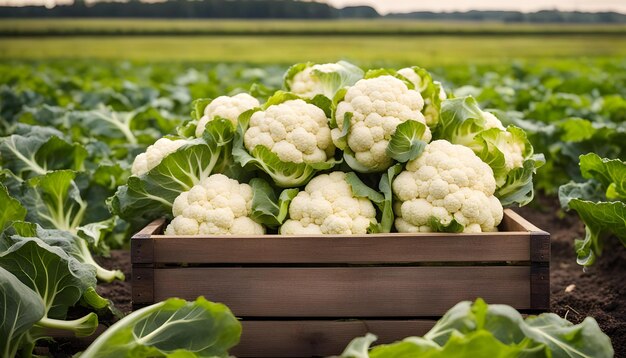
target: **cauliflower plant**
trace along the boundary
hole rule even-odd
[[[448,140],[452,143],[463,145],[473,150],[476,155],[492,168],[496,182],[496,195],[505,206],[515,203],[523,205],[531,201],[533,197],[532,177],[535,172],[545,161],[542,155],[535,155],[533,148],[522,129],[511,125],[505,127],[499,119],[491,113],[481,110],[476,101],[472,96],[461,98],[448,99],[442,102],[440,123],[436,131],[436,138]]]
[[[165,235],[260,235],[265,233],[264,227],[250,218],[252,208],[253,190],[248,184],[241,184],[237,181],[229,178],[222,174],[215,174],[206,178],[186,192],[181,193],[174,201],[172,211],[174,218],[165,230]]]
[[[299,192],[291,202],[289,209],[289,219],[281,226],[280,233],[284,235],[303,234],[366,234],[370,225],[377,224],[375,207],[368,198],[355,196],[353,189],[348,182],[346,173],[340,172],[331,172],[333,173],[319,175],[311,180],[304,190]]]
[[[425,119],[421,111],[424,104],[423,98],[418,91],[409,89],[404,81],[389,75],[383,75],[378,77],[363,79],[347,90],[343,99],[337,104],[334,117],[337,127],[332,130],[333,141],[336,146],[344,150],[344,157],[353,169],[362,172],[373,172],[385,170],[391,166],[393,161],[387,150],[388,145],[399,124],[408,121],[414,121],[425,125]],[[431,138],[431,131],[426,126],[421,139],[425,142],[429,142]],[[347,123],[350,128],[343,128]]]
[[[431,128],[434,128],[437,124],[439,120],[439,113],[441,105],[441,101],[445,100],[447,97],[446,93],[441,83],[433,80],[431,75],[424,69],[416,66],[399,69],[397,73],[409,80],[421,94],[424,99],[424,107],[422,111],[425,117],[426,124]]]
[[[221,117],[229,120],[237,128],[237,121],[240,114],[246,111],[259,106],[260,104],[258,100],[250,95],[245,93],[241,93],[231,97],[227,96],[220,96],[212,100],[204,109],[204,114],[198,121],[195,132],[196,137],[201,137],[208,122],[213,120],[217,117]]]
[[[264,111],[255,112],[250,119],[249,126],[244,135],[244,143],[247,150],[251,152],[255,147],[260,145],[267,148],[278,156],[280,160],[293,163],[316,163],[325,161],[333,156],[335,148],[332,142],[328,120],[323,110],[302,100],[290,100],[277,105],[270,106]]]
[[[132,175],[139,176],[145,174],[155,167],[168,155],[174,152],[188,142],[183,139],[173,140],[166,138],[161,138],[147,148],[145,152],[136,156],[131,168]]]
[[[290,91],[304,98],[310,99],[318,95],[322,95],[332,99],[336,92],[342,87],[352,85],[357,81],[363,77],[363,71],[354,65],[344,61],[323,64],[303,63],[294,65],[289,69],[285,75],[285,87]]]
[[[393,194],[399,199],[393,206],[396,216],[395,225],[398,232],[462,231],[471,232],[495,231],[503,216],[503,209],[501,203],[494,195],[496,184],[491,168],[473,153],[471,149],[442,140],[437,140],[427,145],[421,156],[407,163],[406,169],[399,174],[392,183]]]

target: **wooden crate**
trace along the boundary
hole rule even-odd
[[[428,331],[437,319],[457,302],[482,297],[489,303],[508,304],[525,313],[534,313],[549,309],[549,269],[550,247],[549,234],[539,229],[507,208],[499,232],[474,234],[381,234],[362,236],[310,236],[284,237],[273,235],[250,237],[174,237],[161,235],[165,222],[161,220],[154,221],[132,238],[132,305],[137,308],[174,296],[192,300],[201,294],[210,300],[227,304],[244,325],[241,343],[231,353],[240,357],[303,357],[339,354],[352,338],[371,332],[379,336],[379,343],[390,342],[412,335],[421,335]]]

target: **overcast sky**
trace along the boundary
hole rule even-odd
[[[381,13],[385,14],[391,12],[430,11],[458,11],[490,9],[494,10],[515,10],[529,12],[545,9],[557,9],[567,11],[579,10],[580,11],[590,11],[595,12],[608,10],[626,13],[626,0],[529,0],[513,1],[491,0],[464,0],[434,1],[430,0],[426,1],[412,0],[327,0],[325,1],[337,7],[366,4],[372,6]]]

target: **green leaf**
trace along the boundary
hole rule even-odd
[[[500,201],[503,206],[510,206],[516,204],[520,206],[526,205],[532,201],[534,197],[533,175],[535,174],[537,169],[541,167],[545,162],[544,154],[535,154],[524,161],[522,167],[515,168],[507,173],[504,184],[497,188],[495,195]]]
[[[427,144],[423,139],[423,137],[427,127],[423,123],[411,120],[407,120],[407,121],[400,123],[391,137],[386,151],[387,155],[399,162],[404,163],[418,157],[423,151]]]
[[[367,333],[366,336],[354,338],[348,345],[341,355],[340,358],[369,358],[369,349],[372,343],[377,340],[376,336],[370,333]]]
[[[1,267],[0,268],[0,306],[0,311],[3,312],[0,322],[0,356],[5,357],[16,357],[21,347],[30,343],[28,332],[34,324],[44,316],[44,306],[40,296],[27,286],[18,280],[13,274]]]
[[[192,103],[192,110],[190,116],[192,120],[193,121],[197,121],[204,115],[204,111],[206,106],[209,105],[212,100],[213,99],[207,98],[202,98],[200,99],[195,99]]]
[[[14,236],[8,240],[13,243],[8,249],[0,254],[0,266],[10,272],[32,290],[38,294],[43,302],[45,310],[45,316],[36,324],[42,328],[58,328],[72,331],[78,335],[91,335],[98,326],[97,316],[93,313],[73,321],[65,321],[67,310],[78,302],[87,289],[96,287],[95,270],[92,266],[80,263],[66,253],[60,248],[51,246],[37,238],[29,238]]]
[[[119,270],[108,270],[99,265],[94,259],[88,244],[88,240],[65,231],[57,230],[48,230],[38,227],[36,232],[38,237],[47,244],[53,247],[59,247],[66,253],[82,263],[87,264],[95,268],[96,272],[96,277],[100,280],[106,282],[111,282],[115,280],[124,280],[125,278],[124,274]]]
[[[586,227],[586,237],[582,240],[577,240],[575,245],[577,256],[577,261],[580,265],[589,266],[593,264],[597,257],[601,255],[604,244],[603,243],[608,237],[614,235],[626,246],[626,203],[618,201],[612,202],[593,202],[577,199],[573,199],[569,201],[569,208],[575,210],[578,214]]]
[[[457,221],[453,218],[450,223],[444,224],[440,220],[433,216],[429,220],[428,225],[432,230],[436,232],[459,233],[464,230],[464,226]]]
[[[82,170],[84,161],[87,156],[87,151],[78,143],[69,143],[62,138],[62,134],[54,129],[33,126],[24,128],[24,132],[20,134],[15,134],[0,139],[0,166],[9,169],[17,176],[24,179],[38,175],[42,175],[55,170],[65,169]]]
[[[29,221],[38,224],[45,228],[63,230],[72,232],[76,231],[83,221],[87,207],[87,203],[81,198],[80,192],[74,180],[76,176],[76,172],[69,170],[59,170],[40,176],[32,178],[28,180],[25,192],[20,199],[28,211],[26,218]]]
[[[595,202],[604,200],[604,191],[601,184],[593,179],[584,183],[577,183],[571,182],[559,187],[558,193],[560,204],[563,209],[570,210],[569,203],[572,199],[578,199]]]
[[[277,199],[274,189],[264,180],[260,178],[254,178],[249,183],[253,188],[252,211],[250,217],[255,221],[271,228],[276,228],[284,222],[287,216],[289,204],[294,197],[298,194],[299,189],[287,189],[283,190]]]
[[[612,200],[619,200],[626,201],[626,162],[616,159],[612,159],[600,158],[596,153],[591,153],[580,156],[580,166],[581,172],[584,178],[598,180],[607,190],[607,199]]]
[[[238,343],[241,333],[241,325],[225,305],[208,301],[201,296],[194,302],[188,302],[180,299],[174,298],[146,307],[132,313],[116,323],[95,340],[81,356],[87,358],[95,357],[102,358],[160,356],[166,355],[176,357],[228,357],[228,350]]]
[[[526,336],[536,342],[544,344],[552,354],[553,357],[613,357],[614,353],[609,337],[602,333],[597,323],[594,318],[588,317],[580,323],[575,325],[553,313],[545,313],[538,316],[531,316],[526,319],[522,329]]]
[[[388,168],[387,172],[382,175],[379,184],[379,189],[381,193],[383,193],[385,199],[382,211],[382,217],[380,223],[380,232],[386,233],[390,232],[394,222],[393,203],[393,199],[392,184],[395,177],[397,175],[402,171],[403,167],[400,163]]]
[[[291,66],[286,71],[283,76],[283,86],[287,91],[291,90],[291,84],[295,75],[299,73],[305,69],[314,65],[316,64],[312,62],[305,62],[303,63],[298,63]]]
[[[371,188],[362,182],[360,178],[355,174],[355,173],[351,172],[346,174],[346,181],[350,186],[354,197],[366,198],[371,201],[375,204],[382,208],[385,199],[384,195]]]
[[[18,200],[10,196],[8,189],[4,185],[0,183],[0,234],[8,226],[15,221],[19,221],[24,220],[27,212],[25,208],[21,204]]]
[[[584,141],[592,138],[597,130],[594,127],[592,122],[588,120],[579,118],[571,118],[557,124],[564,132],[561,136],[561,141],[575,143]]]
[[[295,100],[302,99],[301,97],[296,94],[290,92],[282,91],[277,91],[263,104],[262,109],[264,110],[273,105],[277,105],[291,100]]]

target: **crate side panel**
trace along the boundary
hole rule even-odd
[[[280,263],[404,263],[427,262],[485,262],[530,261],[530,235],[526,233],[498,233],[494,235],[466,235],[452,237],[439,234],[435,236],[401,236],[397,234],[366,237],[298,237],[236,238],[215,237],[211,238],[154,238],[154,261],[164,263],[263,263],[267,264]]]
[[[138,307],[151,304],[156,302],[154,296],[154,291],[155,269],[149,265],[141,265],[137,264],[132,266],[131,270],[132,298],[133,307]]]
[[[508,304],[518,309],[530,309],[530,266],[474,266],[470,267],[359,267],[337,268],[193,268],[155,269],[154,299],[157,301],[175,296],[191,300],[203,294],[209,300],[226,303],[239,317],[408,317],[440,316],[459,301],[481,297],[490,303]]]
[[[377,344],[390,343],[399,340],[408,336],[423,335],[437,322],[433,320],[359,320],[337,321],[326,320],[304,321],[248,321],[242,320],[243,330],[241,341],[230,353],[238,357],[305,357],[339,355],[354,337],[364,336],[367,332],[378,335]]]

